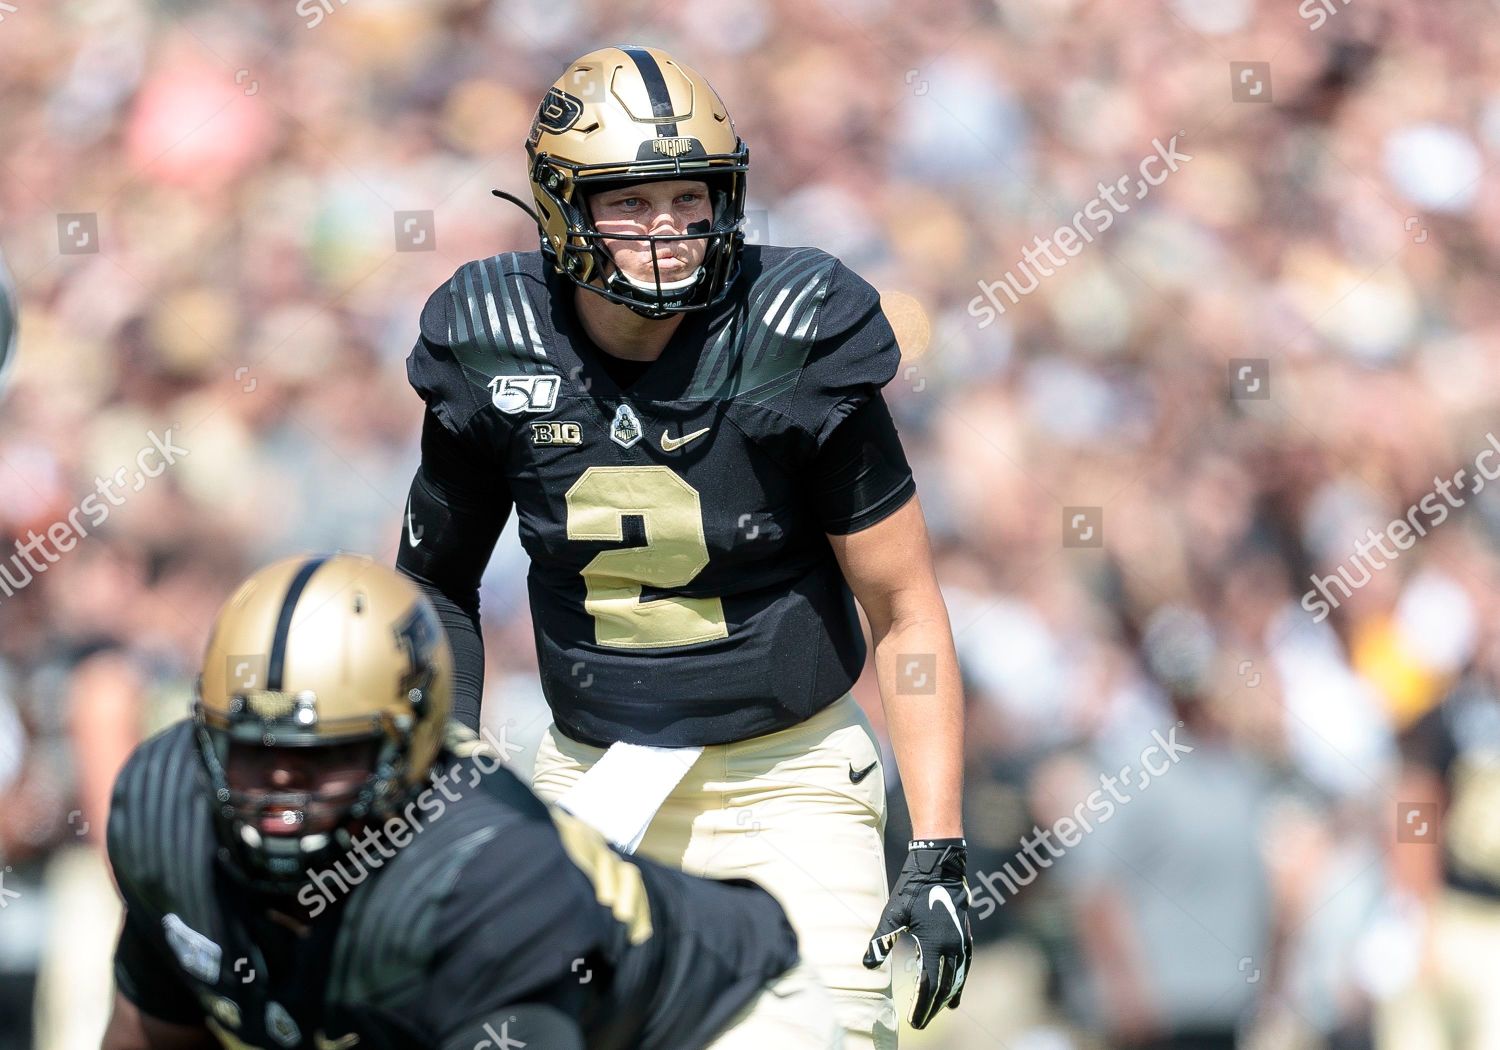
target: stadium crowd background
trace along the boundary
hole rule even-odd
[[[1032,1050],[1139,1045],[1176,1033],[1239,1030],[1245,1047],[1442,1047],[1429,1023],[1479,1024],[1500,952],[1500,923],[1477,896],[1459,949],[1446,942],[1430,774],[1401,763],[1407,733],[1459,686],[1493,698],[1500,501],[1455,482],[1442,519],[1414,507],[1461,467],[1480,474],[1500,395],[1500,300],[1493,291],[1500,237],[1500,49],[1494,5],[1180,0],[733,0],[688,4],[553,0],[17,0],[0,11],[0,239],[21,293],[21,350],[0,405],[0,552],[62,520],[123,466],[119,503],[95,497],[83,539],[47,548],[45,571],[0,600],[0,1047],[28,1046],[27,1003],[37,995],[35,1046],[52,1050],[98,1045],[117,913],[98,851],[112,773],[140,737],[184,713],[210,618],[240,577],[277,555],[338,547],[393,560],[421,415],[402,366],[425,295],[467,259],[536,245],[526,219],[487,191],[525,192],[522,144],[539,95],[572,56],[613,41],[663,45],[713,81],[752,148],[751,218],[757,237],[829,249],[883,290],[906,355],[889,392],[935,535],[971,707],[968,816],[978,951],[964,1005],[903,1046]],[[489,725],[530,746],[547,722],[535,679],[521,555],[510,526],[485,580]],[[1431,527],[1372,569],[1355,545],[1388,534],[1410,514]],[[156,478],[133,474],[154,434],[187,451]],[[1316,574],[1339,602],[1324,619],[1301,600]],[[1141,168],[1170,141],[1187,160]],[[867,672],[858,694],[878,722],[878,694]],[[1084,209],[1126,175],[1117,201]],[[891,842],[907,834],[894,799]]]

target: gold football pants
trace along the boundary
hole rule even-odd
[[[889,966],[867,971],[861,961],[888,897],[884,863],[885,786],[877,743],[865,716],[850,694],[809,719],[787,729],[738,742],[708,746],[654,816],[637,853],[697,876],[752,879],[778,898],[798,935],[801,955],[832,995],[846,1050],[894,1050],[896,1039]],[[541,738],[533,778],[533,789],[546,801],[558,800],[605,752],[570,739],[554,725]],[[745,1015],[747,1025],[755,1023],[756,1010]]]

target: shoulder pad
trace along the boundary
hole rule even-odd
[[[216,847],[208,798],[201,782],[192,721],[183,719],[140,745],[127,761],[115,783],[106,837],[110,861],[120,887],[137,902],[163,913],[178,911],[187,922],[202,921],[212,908],[210,893],[210,865]]]
[[[407,361],[408,380],[443,422],[455,432],[462,429],[474,413],[491,403],[490,383],[496,375],[531,374],[554,371],[539,320],[550,307],[549,291],[540,267],[539,252],[521,253],[512,252],[466,263],[430,295],[421,313],[421,335]]]
[[[806,247],[789,249],[766,247],[747,254],[745,276],[749,284],[743,307],[705,348],[694,391],[697,396],[731,397],[752,403],[763,403],[792,388],[819,338],[822,307],[833,288],[839,260],[818,248]]]
[[[459,268],[443,290],[447,298],[442,317],[433,317],[433,328],[441,327],[446,341],[460,361],[489,378],[500,372],[536,372],[549,370],[549,357],[538,319],[538,313],[548,308],[548,288],[529,258],[538,254],[513,252],[470,262]],[[423,324],[424,334],[428,326],[428,309],[424,309]]]

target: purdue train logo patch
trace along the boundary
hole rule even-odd
[[[629,448],[641,439],[642,428],[639,420],[629,403],[622,402],[617,409],[611,425],[611,439],[622,447]]]

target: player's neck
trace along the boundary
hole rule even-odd
[[[580,320],[588,336],[600,349],[616,357],[637,361],[653,361],[660,355],[683,318],[683,314],[675,314],[667,318],[656,320],[644,317],[622,304],[613,302],[580,289],[574,289],[575,305]]]

